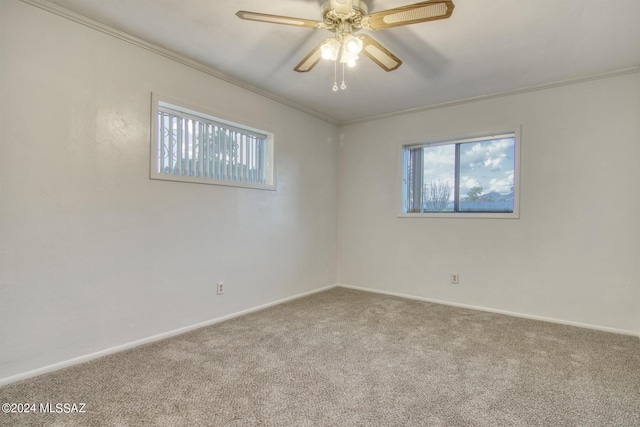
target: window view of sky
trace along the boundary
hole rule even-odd
[[[469,190],[478,187],[482,188],[481,194],[494,193],[504,195],[512,193],[514,182],[514,138],[508,138],[495,140],[462,144],[460,148],[460,185],[461,197]]]
[[[514,168],[515,142],[513,137],[501,139],[464,143],[460,147],[460,192],[461,200],[468,196],[469,192],[473,190],[477,193],[476,196],[492,193],[503,195],[512,194],[514,182]],[[453,190],[455,186],[455,144],[424,147],[424,182],[427,187],[446,184]],[[454,192],[451,190],[450,201],[454,199]]]

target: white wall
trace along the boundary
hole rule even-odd
[[[0,145],[0,380],[36,369],[240,311],[336,283],[337,127],[141,48],[17,1],[0,1],[1,132]],[[275,133],[277,192],[149,180],[150,94],[154,91],[220,112],[221,116]],[[215,282],[226,281],[225,296],[215,296]]]
[[[640,192],[638,186],[640,182],[640,73],[470,103],[347,126],[340,129],[339,243],[338,280],[342,284],[491,309],[585,324],[629,332],[640,332]],[[469,133],[505,129],[514,124],[522,125],[521,216],[519,220],[415,218],[398,218],[398,158],[400,144]],[[460,285],[449,285],[450,272],[460,273]]]

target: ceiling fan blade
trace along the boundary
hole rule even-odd
[[[280,24],[318,29],[325,28],[324,22],[292,17],[276,15],[245,11],[238,11],[235,15],[242,19],[262,22]]]
[[[402,61],[372,38],[364,33],[357,36],[363,41],[363,47],[361,52],[372,60],[387,72],[397,69],[402,63]]]
[[[321,47],[322,43],[313,49],[294,69],[295,71],[300,72],[308,72],[319,62],[322,57]]]
[[[449,18],[454,10],[454,3],[450,0],[431,0],[409,5],[403,6],[370,14],[363,17],[363,28],[374,30],[430,21]]]

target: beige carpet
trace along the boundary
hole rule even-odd
[[[0,414],[0,425],[83,425],[136,426],[140,425],[235,426],[640,426],[640,341],[637,337],[625,336],[337,288],[169,339],[1,388],[0,402],[37,403],[85,403],[84,413],[52,413]]]

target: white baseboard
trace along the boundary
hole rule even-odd
[[[228,320],[290,301],[334,288],[339,285],[335,284],[274,301],[224,316],[173,330],[134,341],[81,356],[32,370],[23,373],[0,379],[0,386],[5,385],[62,369],[68,367],[82,363],[105,356],[137,347],[141,345],[146,344],[168,338]]]
[[[638,337],[640,340],[640,333],[626,330],[565,320],[521,313],[484,307],[458,303],[411,295],[349,285],[339,284],[338,287],[340,287],[362,291],[399,297],[409,299],[428,302],[445,305],[476,310],[517,317],[554,323],[601,331]]]

